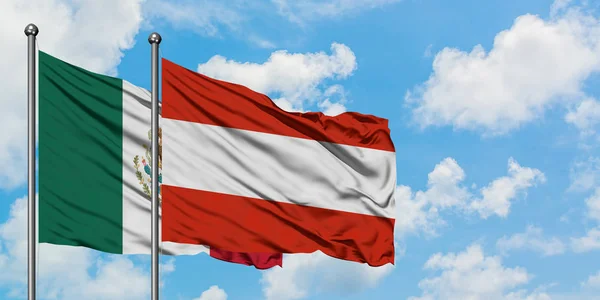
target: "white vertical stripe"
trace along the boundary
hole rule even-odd
[[[151,254],[151,202],[150,197],[144,194],[142,186],[136,176],[136,170],[134,166],[134,156],[139,155],[139,170],[146,180],[150,177],[145,174],[142,163],[142,159],[146,152],[143,145],[151,146],[148,134],[151,128],[151,112],[150,108],[151,98],[150,92],[142,88],[135,86],[127,81],[123,81],[123,146],[122,153],[123,169],[122,173],[123,179],[123,254]],[[182,244],[167,242],[162,242],[161,249],[163,254],[177,255],[182,254],[195,254],[208,251],[207,246]],[[149,189],[151,183],[147,182]]]

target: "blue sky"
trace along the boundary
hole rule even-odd
[[[26,23],[35,22],[40,28],[39,45],[42,50],[96,72],[119,76],[141,87],[150,88],[150,48],[146,39],[153,30],[162,34],[161,56],[207,75],[243,84],[270,95],[280,106],[290,110],[338,112],[356,111],[388,118],[397,155],[397,265],[378,269],[332,259],[319,254],[285,256],[283,269],[264,271],[218,261],[204,255],[162,259],[162,299],[600,299],[600,137],[596,131],[600,122],[599,82],[600,62],[600,10],[594,1],[537,0],[523,1],[362,0],[252,1],[232,0],[226,6],[219,1],[109,0],[90,3],[63,0],[22,2],[11,0],[0,3],[0,35],[3,40],[1,69],[15,71],[0,73],[0,86],[4,91],[0,143],[0,299],[21,298],[25,291],[25,202],[17,199],[26,195],[25,167],[26,129],[25,37],[22,32]],[[40,286],[43,299],[143,299],[149,298],[149,256],[114,257],[84,249],[48,246],[40,248]]]

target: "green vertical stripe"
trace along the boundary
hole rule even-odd
[[[93,73],[60,60],[40,51],[39,56],[39,241],[53,244],[83,246],[111,253],[122,253],[122,97],[122,80]]]

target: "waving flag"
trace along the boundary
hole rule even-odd
[[[292,113],[281,110],[266,96],[242,86],[210,78],[162,59],[162,74],[163,182],[162,188],[163,206],[162,239],[169,242],[208,245],[229,251],[307,253],[319,250],[332,257],[379,266],[394,262],[394,193],[396,182],[395,152],[386,119],[355,113],[344,113],[334,117],[316,113]]]
[[[123,254],[151,254],[151,203],[150,199],[151,167],[150,135],[151,121],[150,106],[151,96],[148,91],[121,79],[93,73],[62,61],[43,52],[39,52],[39,242],[63,245],[83,246],[105,252]],[[171,255],[193,254],[205,252],[220,260],[249,265],[262,269],[282,264],[282,255],[278,253],[246,253],[251,251],[233,252],[209,247],[205,244],[189,244],[166,242],[161,245],[161,253]],[[159,182],[163,181],[162,174],[166,170],[162,165],[161,148],[166,146],[159,136]]]

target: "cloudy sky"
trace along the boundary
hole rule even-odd
[[[96,72],[120,77],[147,89],[150,84],[150,48],[146,39],[153,30],[162,34],[161,56],[210,76],[242,84],[269,95],[282,109],[298,111],[320,111],[334,115],[348,110],[388,118],[397,153],[396,228],[397,257],[395,266],[374,268],[330,258],[318,253],[284,257],[284,267],[265,271],[218,261],[205,255],[161,259],[162,299],[201,300],[249,299],[285,300],[304,299],[600,299],[600,122],[600,2],[580,0],[491,0],[487,1],[447,0],[230,0],[147,0],[3,0],[0,4],[0,106],[0,299],[24,298],[26,289],[26,39],[22,31],[29,21],[39,25],[38,45],[43,51]],[[150,273],[148,256],[112,256],[85,249],[42,245],[39,250],[39,286],[41,299],[149,299]]]

